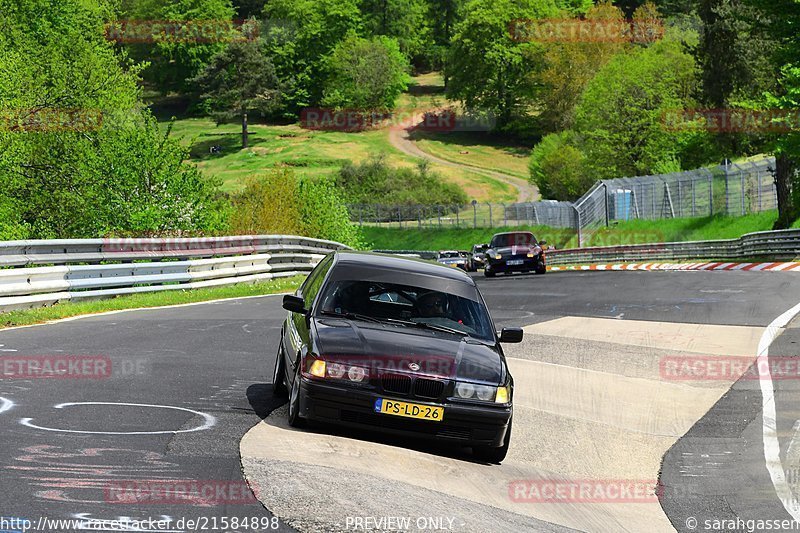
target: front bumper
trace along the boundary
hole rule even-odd
[[[513,258],[497,260],[493,259],[487,263],[486,268],[489,272],[495,273],[514,272],[526,272],[533,271],[540,267],[541,261],[538,257],[530,258],[526,257],[524,258]],[[508,260],[522,260],[522,263],[517,265],[509,265]]]
[[[443,404],[401,397],[369,390],[354,389],[309,380],[301,378],[301,390],[300,415],[307,419],[353,427],[376,430],[384,433],[450,442],[465,446],[480,445],[498,447],[503,444],[513,408],[455,404]],[[426,405],[444,406],[444,414],[441,422],[414,419],[376,413],[373,408],[377,398],[386,398]]]

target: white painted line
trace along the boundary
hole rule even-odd
[[[776,419],[777,418],[773,384],[770,371],[769,364],[758,364],[760,376],[759,382],[762,394],[762,409],[764,453],[766,465],[777,494],[785,509],[796,521],[800,521],[800,505],[794,496],[787,482],[780,456],[780,446],[778,438]],[[770,346],[780,332],[800,311],[800,304],[798,304],[772,321],[763,333],[758,346],[758,358],[767,358]]]
[[[10,410],[15,406],[14,402],[6,398],[0,397],[0,414]]]
[[[187,433],[200,431],[208,429],[212,427],[216,424],[216,417],[197,411],[181,407],[149,404],[126,403],[114,402],[75,402],[73,403],[64,403],[53,406],[56,409],[61,409],[66,407],[86,405],[127,406],[178,410],[188,412],[200,416],[204,419],[204,423],[200,426],[186,430],[155,431],[147,432],[142,431],[136,432],[107,432],[91,431],[71,430],[45,427],[34,425],[31,418],[24,418],[20,420],[21,424],[27,427],[48,431],[57,432],[83,434],[108,435],[147,435],[170,434]]]
[[[295,293],[289,292],[262,295],[258,295],[217,299],[198,302],[151,307],[147,307],[118,310],[87,314],[60,319],[34,324],[4,328],[0,328],[0,335],[4,332],[19,329],[39,327],[63,322],[67,322],[89,318],[137,311],[177,308],[193,306],[226,302],[236,300],[244,300],[280,296]]]

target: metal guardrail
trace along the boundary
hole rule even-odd
[[[309,271],[329,252],[348,247],[335,242],[292,236],[240,236],[232,237],[180,239],[104,239],[0,242],[0,266],[23,268],[0,268],[0,312],[50,305],[65,300],[104,298],[135,293],[199,288],[291,276]],[[54,265],[33,267],[27,265]]]
[[[800,255],[800,230],[796,229],[759,232],[746,234],[737,239],[646,244],[558,250],[548,252],[548,263],[552,265],[560,265],[602,261],[615,262],[636,262],[702,259],[731,259],[767,256],[779,259],[790,259]]]

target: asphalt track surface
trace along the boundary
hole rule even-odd
[[[99,519],[148,518],[248,517],[270,518],[271,514],[258,502],[195,501],[189,502],[116,501],[109,489],[134,481],[198,481],[211,485],[243,483],[239,444],[245,434],[281,406],[271,396],[271,372],[283,316],[279,297],[271,296],[161,309],[124,312],[0,332],[0,357],[77,355],[106,357],[112,362],[112,374],[99,379],[0,379],[0,517]],[[604,342],[571,324],[600,323],[609,335],[618,335],[627,324],[674,324],[681,328],[728,326],[748,340],[800,300],[800,277],[792,273],[703,272],[569,272],[540,276],[516,276],[492,279],[476,278],[497,326],[527,326],[529,346],[537,346],[536,331],[542,331],[541,352],[533,363],[560,362],[560,346],[574,342],[571,365],[600,372],[608,362],[580,358],[581,342],[592,342],[591,351]],[[690,531],[686,518],[708,519],[789,519],[766,469],[762,437],[761,393],[758,382],[742,380],[720,393],[665,450],[659,478],[666,489],[658,507],[675,530]],[[798,419],[796,379],[776,382],[777,427],[784,469],[793,491],[800,485],[800,442],[794,445]],[[591,472],[592,457],[553,444],[545,453],[546,438],[532,426],[529,440],[511,441],[528,455],[547,456],[548,466],[570,458],[570,473]],[[574,508],[560,513],[552,502],[525,512],[507,512],[499,523],[531,525],[530,530],[559,531],[574,526],[561,521],[562,515],[574,513]],[[375,439],[380,444],[394,447],[406,454],[425,454],[446,459],[456,469],[473,465],[463,454],[444,455],[437,446]],[[792,323],[773,345],[769,355],[798,356],[800,333]],[[637,359],[654,355],[632,350],[616,362],[628,379],[650,371],[636,366]],[[321,470],[295,465],[293,472],[303,472],[311,486]],[[586,515],[585,530],[604,530],[591,512]],[[370,444],[370,434],[344,435],[350,442]],[[278,529],[303,528],[303,521],[286,520]],[[260,499],[270,502],[269,486],[257,487]],[[454,530],[482,530],[462,520]],[[632,346],[649,346],[648,331],[644,341],[632,341]],[[511,357],[525,359],[531,354],[509,351]],[[304,513],[315,516],[319,510],[306,506]],[[538,402],[553,402],[557,392]],[[621,525],[639,523],[637,516]],[[401,487],[420,491],[418,484]],[[387,483],[386,495],[396,487]],[[603,453],[614,455],[613,445]],[[330,530],[343,529],[332,522]]]

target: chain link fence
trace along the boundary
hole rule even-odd
[[[777,199],[774,178],[774,157],[756,161],[659,175],[628,177],[596,182],[590,190],[574,203],[548,200],[522,203],[483,203],[475,202],[465,205],[399,205],[353,204],[348,206],[352,221],[361,225],[369,225],[404,228],[478,228],[536,226],[573,229],[577,231],[579,240],[583,244],[582,234],[620,221],[704,217],[719,214],[737,216],[777,209]]]

